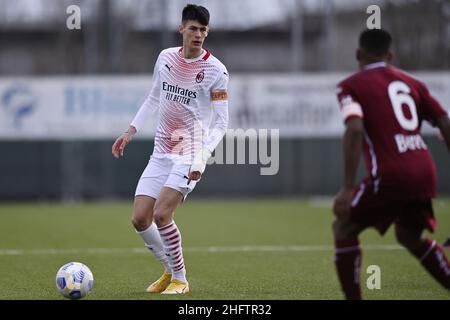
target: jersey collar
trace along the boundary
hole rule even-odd
[[[364,70],[368,70],[380,67],[385,67],[387,66],[386,62],[382,61],[379,62],[371,63],[364,66],[363,69]]]
[[[211,54],[207,49],[203,48],[203,52],[197,57],[189,59],[184,57],[182,53],[183,51],[183,47],[180,47],[179,51],[178,51],[183,60],[188,63],[195,62],[201,60],[207,60]]]

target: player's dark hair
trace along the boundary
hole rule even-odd
[[[182,12],[182,23],[185,24],[188,20],[197,21],[202,25],[206,26],[210,25],[209,24],[210,15],[209,12],[205,7],[192,4],[187,4],[184,8]]]
[[[367,29],[361,33],[359,39],[359,47],[363,49],[368,53],[374,55],[378,57],[383,56],[388,53],[391,45],[392,39],[391,35],[386,30],[380,29]]]

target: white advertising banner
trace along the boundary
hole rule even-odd
[[[151,76],[132,76],[35,77],[0,77],[0,140],[26,140],[43,139],[57,140],[90,139],[114,139],[126,129],[151,88]],[[342,134],[343,126],[335,94],[335,84],[346,77],[348,73],[304,73],[300,74],[231,74],[229,90],[230,129],[280,129],[280,137],[336,137]],[[428,85],[431,92],[446,109],[450,108],[450,73],[422,73],[413,74]],[[147,128],[139,134],[137,138],[150,138],[155,134],[156,119],[149,119]],[[434,132],[427,126],[424,131],[428,133]]]
[[[94,77],[40,77],[18,78],[0,78],[0,139],[86,139],[111,138],[126,130],[130,121],[149,91],[152,78],[146,77]]]

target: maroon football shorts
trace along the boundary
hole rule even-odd
[[[375,192],[372,184],[362,183],[355,191],[350,216],[350,220],[366,227],[375,227],[382,236],[388,229],[392,223],[398,223],[407,228],[422,229],[427,229],[433,233],[437,225],[432,206],[432,202],[430,198],[408,198],[410,199],[401,198],[401,191],[391,192]]]

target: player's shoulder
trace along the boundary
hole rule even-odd
[[[359,79],[360,72],[356,72],[349,76],[338,82],[336,86],[337,90],[336,92],[339,94],[340,93],[345,89],[351,88],[353,84],[358,82],[358,77]]]
[[[172,59],[175,54],[177,54],[181,47],[171,47],[169,48],[163,49],[158,55],[156,63],[156,66],[162,67],[168,61]]]
[[[209,51],[207,51],[207,55],[209,54],[208,58],[206,60],[207,62],[216,68],[221,72],[225,72],[228,76],[228,72],[226,66],[215,56]]]
[[[183,47],[179,47],[180,46],[176,47],[171,47],[164,49],[160,52],[159,56],[162,57],[166,55],[174,54],[178,53],[181,49]]]
[[[391,71],[398,79],[403,81],[409,85],[412,86],[420,88],[424,88],[426,87],[424,83],[420,80],[416,78],[416,77],[405,71],[400,69],[393,66],[391,66],[390,69]]]

